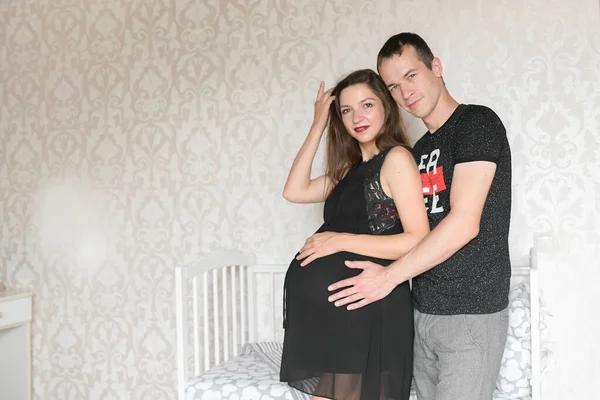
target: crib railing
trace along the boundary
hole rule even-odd
[[[283,337],[282,314],[283,282],[287,265],[256,265],[253,257],[236,250],[216,250],[203,257],[194,264],[175,267],[176,294],[178,399],[183,400],[190,376],[196,377],[208,369],[237,355],[244,344],[257,341],[281,341]],[[522,267],[513,267],[513,280],[527,279],[529,286],[531,321],[531,345],[532,353],[531,374],[532,400],[539,400],[541,393],[542,368],[541,355],[540,296],[538,282],[538,266],[550,263],[553,253],[549,250],[553,246],[552,237],[541,235],[535,238],[535,244],[530,255],[530,265]]]
[[[211,367],[238,354],[242,345],[248,342],[249,336],[248,324],[249,312],[248,305],[251,279],[247,277],[249,266],[254,264],[254,258],[236,250],[223,249],[212,252],[191,265],[175,267],[176,301],[178,395],[181,400],[185,394],[185,388],[190,376],[190,360],[193,371],[193,376],[197,376]],[[188,358],[190,343],[192,347],[191,357]]]

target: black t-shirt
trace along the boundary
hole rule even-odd
[[[484,314],[497,312],[507,307],[511,271],[508,242],[511,206],[511,153],[504,126],[495,112],[485,106],[461,104],[444,124],[433,134],[428,132],[414,145],[414,152],[423,183],[423,194],[432,231],[450,211],[450,194],[455,164],[477,161],[488,161],[496,164],[496,171],[482,212],[479,234],[447,260],[413,279],[413,300],[416,309],[424,313],[445,315],[466,314]]]

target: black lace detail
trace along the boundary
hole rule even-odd
[[[382,151],[370,160],[368,165],[369,169],[368,175],[365,181],[365,186],[364,190],[366,202],[369,230],[374,234],[379,234],[386,230],[391,228],[399,223],[399,216],[393,199],[386,195],[382,188],[380,178],[380,170],[386,155],[388,151]]]

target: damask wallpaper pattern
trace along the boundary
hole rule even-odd
[[[34,399],[172,399],[175,395],[175,336],[172,266],[193,261],[201,253],[219,246],[234,246],[256,254],[260,263],[285,263],[319,224],[321,207],[286,204],[280,195],[289,166],[311,123],[312,104],[320,79],[330,85],[353,69],[374,67],[377,51],[388,36],[406,30],[421,33],[444,63],[446,84],[459,101],[486,104],[495,109],[507,125],[514,158],[514,189],[511,249],[514,260],[524,263],[536,232],[552,232],[556,238],[556,270],[546,272],[544,291],[552,317],[548,322],[554,352],[545,387],[545,400],[588,399],[597,397],[592,382],[600,371],[597,361],[600,351],[593,305],[598,303],[600,219],[600,78],[600,12],[597,0],[467,1],[361,0],[233,0],[0,0],[0,253],[3,279],[12,287],[34,290],[33,363]],[[425,131],[421,123],[407,118],[413,140]]]

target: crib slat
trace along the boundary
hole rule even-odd
[[[246,331],[246,310],[245,287],[244,283],[246,280],[245,274],[245,270],[244,266],[240,266],[240,290],[241,312],[241,325],[240,340],[240,344],[245,344]]]
[[[213,327],[214,349],[214,365],[218,365],[220,362],[220,343],[219,320],[219,308],[218,285],[218,274],[217,269],[213,269],[212,273],[213,283],[213,313]]]
[[[203,327],[204,349],[204,370],[207,370],[210,366],[209,340],[210,331],[209,330],[208,300],[208,288],[207,273],[202,274],[203,280]],[[199,341],[199,336],[195,335],[195,340]],[[198,371],[196,375],[197,376],[201,373]]]
[[[270,277],[272,292],[271,300],[272,302],[270,317],[272,320],[271,324],[272,330],[271,334],[274,339],[277,335],[276,332],[279,327],[276,324],[275,320],[275,316],[277,312],[276,308],[277,302],[276,298],[275,281],[275,274],[271,271],[270,276]]]
[[[532,375],[531,379],[532,393],[532,399],[541,399],[540,386],[540,378],[541,368],[540,364],[541,356],[540,351],[541,341],[540,311],[538,277],[538,272],[536,269],[532,269],[530,275],[530,295],[531,351],[531,365]]]
[[[223,318],[223,353],[224,361],[229,360],[229,333],[228,318],[229,318],[227,297],[228,291],[227,270],[230,268],[222,268],[222,282]]]
[[[200,370],[200,354],[199,331],[199,317],[198,281],[197,277],[194,277],[192,283],[192,288],[193,292],[192,299],[193,336],[194,354],[194,371],[197,375]]]
[[[232,351],[234,357],[238,354],[238,336],[237,313],[237,307],[236,284],[236,274],[237,266],[232,266],[231,273],[231,279],[232,301],[232,324],[233,328],[232,345],[233,346]]]
[[[184,399],[186,386],[189,379],[189,372],[186,354],[188,328],[188,309],[187,305],[188,292],[187,288],[188,282],[187,283],[188,274],[181,268],[175,267],[175,292],[176,314],[176,322],[177,330],[176,334],[177,346],[177,387],[178,399]]]
[[[247,343],[255,341],[256,324],[256,313],[255,309],[256,305],[256,286],[255,288],[256,282],[254,281],[255,275],[255,271],[251,266],[247,271],[246,283],[245,284],[247,292],[247,302],[248,324],[248,330]]]

